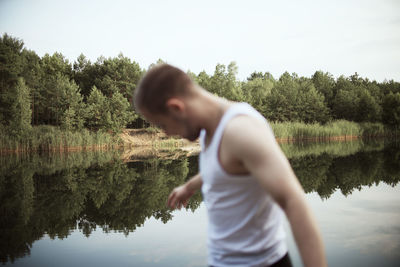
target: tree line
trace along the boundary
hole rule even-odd
[[[135,113],[131,106],[134,91],[140,79],[146,71],[136,62],[121,54],[113,58],[100,57],[93,63],[82,54],[71,64],[61,53],[47,54],[40,58],[34,51],[25,48],[23,41],[5,33],[0,39],[0,127],[7,130],[11,135],[18,135],[36,125],[53,125],[68,130],[78,130],[83,128],[118,133],[125,127],[136,128],[147,126],[143,119]],[[277,80],[268,72],[254,72],[244,81],[240,81],[237,76],[238,70],[236,63],[232,62],[227,65],[217,64],[213,75],[203,71],[198,74],[187,72],[196,83],[213,93],[231,100],[248,102],[263,114],[269,121],[287,122],[324,123],[341,119],[357,122],[378,122],[397,128],[400,124],[400,83],[392,80],[379,83],[360,76],[356,73],[348,77],[342,76],[335,78],[329,72],[317,71],[310,77],[300,77],[295,73],[284,72]]]

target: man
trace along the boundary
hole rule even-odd
[[[315,221],[305,200],[304,193],[288,161],[278,145],[266,120],[248,104],[231,102],[211,94],[197,85],[182,71],[168,64],[162,64],[153,68],[144,76],[135,92],[135,107],[148,121],[157,125],[169,135],[178,135],[194,142],[199,136],[202,149],[200,156],[200,172],[183,185],[174,189],[166,202],[172,209],[186,206],[189,198],[201,188],[209,219],[208,232],[208,261],[210,266],[291,266],[287,251],[282,223],[284,211],[288,219],[305,266],[321,267],[326,265],[322,240]]]

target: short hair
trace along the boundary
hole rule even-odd
[[[192,90],[194,83],[186,73],[179,69],[168,64],[160,64],[150,69],[141,80],[135,91],[134,100],[135,107],[137,111],[144,110],[155,114],[166,113],[166,103],[169,98],[176,96],[183,96],[188,94]]]

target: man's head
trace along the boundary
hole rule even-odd
[[[199,136],[200,127],[196,126],[190,111],[189,103],[194,97],[197,89],[195,85],[188,75],[181,70],[168,64],[162,64],[154,67],[143,77],[135,91],[134,100],[136,110],[142,114],[148,121],[157,125],[163,129],[168,135],[179,135],[190,140],[194,140]]]

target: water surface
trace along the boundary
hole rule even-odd
[[[151,157],[130,158],[129,162],[122,162],[118,152],[100,153],[96,152],[61,154],[48,156],[32,155],[28,157],[0,157],[0,261],[8,266],[206,266],[206,242],[207,216],[200,194],[194,195],[187,210],[171,211],[166,208],[165,202],[170,191],[198,171],[197,157],[183,157],[173,151],[164,154],[162,158]],[[400,144],[395,142],[378,142],[354,141],[353,142],[309,143],[282,145],[282,149],[288,157],[307,194],[307,198],[316,216],[324,238],[329,266],[400,266]],[[302,265],[289,228],[287,227],[290,253],[296,267]]]

